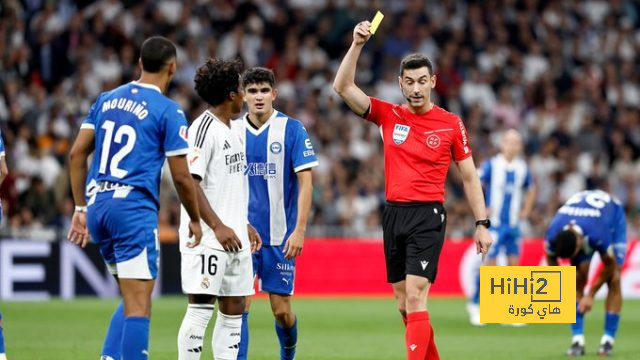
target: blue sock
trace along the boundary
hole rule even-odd
[[[297,341],[297,318],[292,327],[286,329],[280,326],[280,325],[276,320],[275,325],[276,332],[280,343],[281,351],[281,360],[292,360],[294,359]]]
[[[5,352],[4,338],[3,331],[3,326],[4,325],[0,324],[0,354],[4,354]],[[2,314],[0,311],[0,322],[2,322]]]
[[[148,351],[150,319],[146,317],[126,317],[124,320],[124,324],[122,346],[122,360],[146,360],[149,356]]]
[[[480,292],[480,272],[478,268],[476,279],[474,292],[472,297],[471,300],[472,303],[477,305],[479,304]]]
[[[248,318],[249,312],[243,312],[242,317],[241,338],[237,360],[247,360],[249,340],[249,335]]]
[[[620,316],[619,314],[607,312],[605,316],[604,333],[606,335],[610,336],[615,339],[618,328],[619,320],[620,320]]]
[[[580,335],[584,335],[584,314],[577,311],[577,305],[576,307],[576,321],[577,322],[569,324],[571,325],[572,335],[575,336]]]
[[[102,356],[109,356],[114,359],[118,360],[121,358],[124,320],[125,320],[123,303],[121,301],[120,303],[113,313],[107,333],[104,342],[102,352]]]

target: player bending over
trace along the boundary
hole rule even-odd
[[[545,235],[545,247],[548,266],[558,265],[558,258],[570,259],[571,265],[576,267],[576,298],[577,302],[575,323],[571,324],[572,335],[571,346],[567,352],[568,356],[580,356],[585,354],[584,314],[592,308],[595,294],[605,282],[608,288],[605,306],[604,334],[601,339],[598,354],[602,356],[611,355],[619,324],[622,301],[620,278],[620,271],[625,259],[626,245],[626,223],[624,207],[616,198],[601,190],[581,191],[574,195],[558,210]],[[597,280],[586,294],[584,290],[587,283],[590,263],[594,252],[598,252],[604,267]]]

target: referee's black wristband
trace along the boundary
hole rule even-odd
[[[491,226],[491,223],[489,219],[481,219],[476,221],[475,224],[476,227],[480,225],[481,225],[487,228],[488,230]]]

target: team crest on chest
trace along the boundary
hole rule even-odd
[[[410,131],[410,127],[405,125],[399,124],[395,124],[395,126],[393,132],[393,140],[396,145],[400,145],[405,142],[408,136]]]
[[[426,142],[427,146],[433,149],[435,149],[439,147],[441,142],[440,137],[436,134],[432,134],[428,136]]]
[[[279,154],[282,150],[282,145],[281,143],[276,141],[276,142],[271,143],[269,147],[271,152],[274,154]]]

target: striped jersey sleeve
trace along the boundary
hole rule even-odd
[[[208,134],[214,120],[213,117],[205,112],[205,113],[195,120],[189,128],[188,132],[189,152],[187,157],[191,174],[200,177],[200,179],[204,179],[209,161],[213,155],[213,151],[215,147],[215,137]]]

